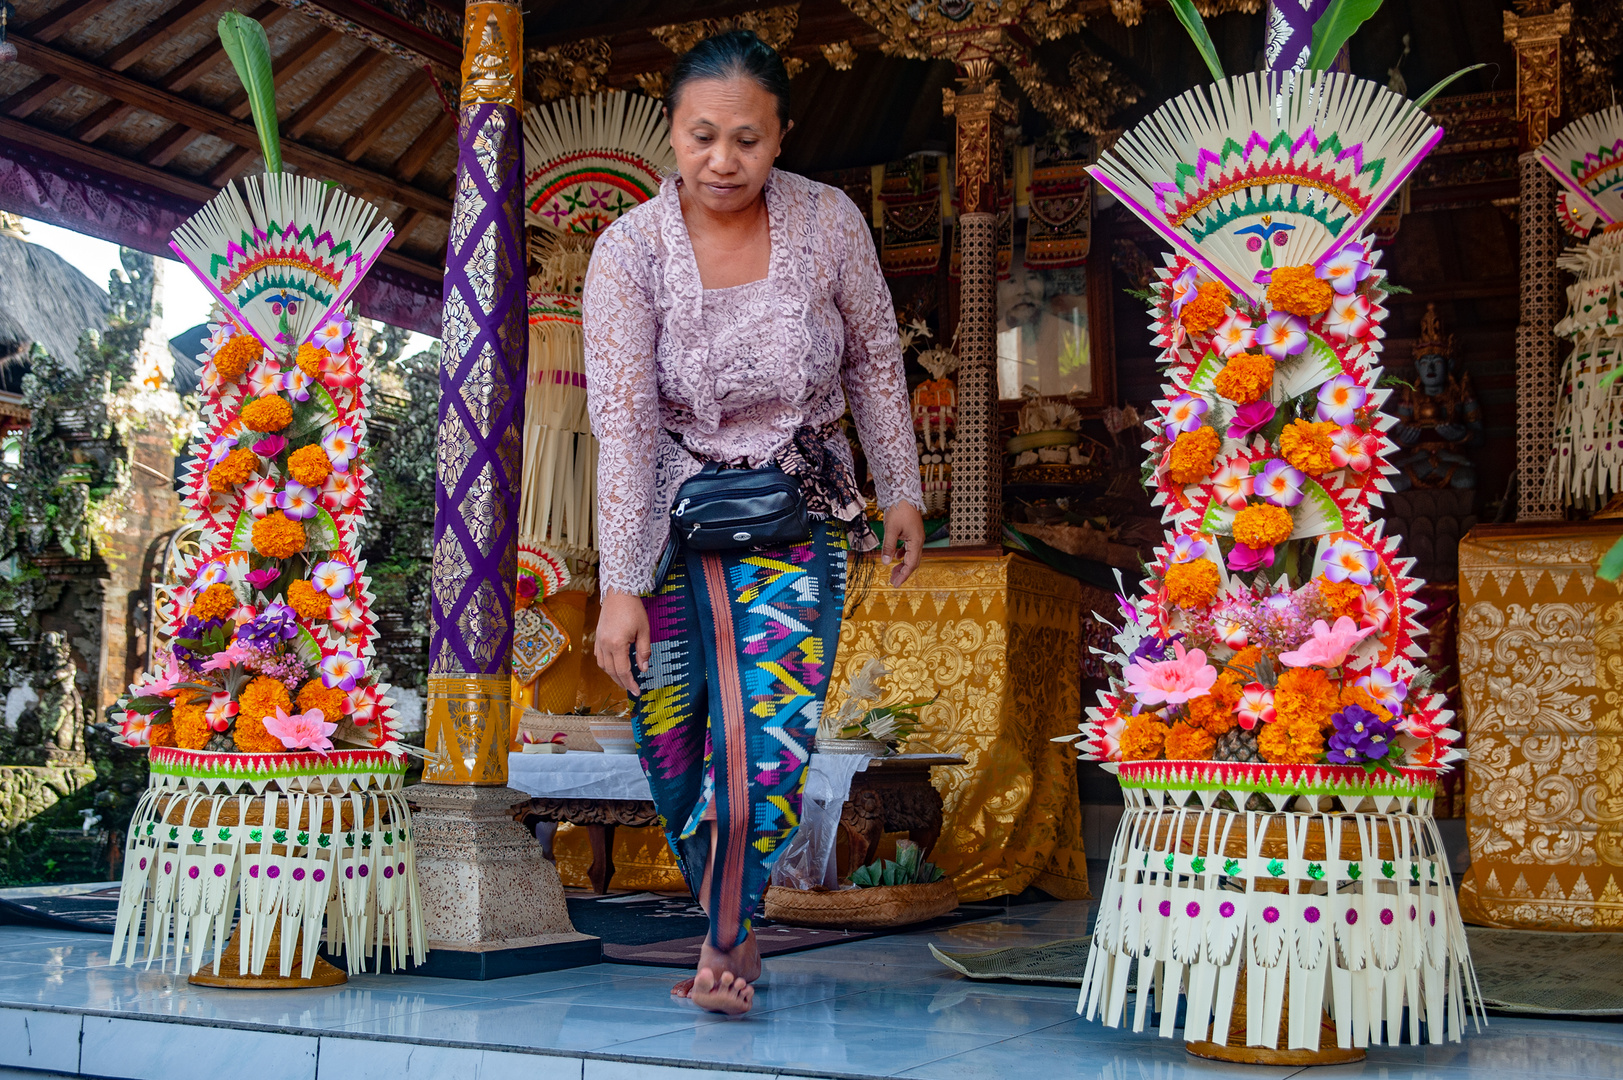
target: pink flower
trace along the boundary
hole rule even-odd
[[[172,654],[164,651],[164,667],[156,672],[150,672],[145,675],[145,681],[129,685],[129,691],[132,698],[147,696],[159,696],[170,690],[177,684],[185,680]]]
[[[1237,312],[1230,315],[1215,328],[1213,344],[1226,359],[1240,355],[1255,346],[1257,342],[1257,336],[1249,317]]]
[[[388,711],[383,704],[383,693],[375,686],[366,686],[358,689],[350,694],[349,699],[350,714],[353,722],[358,726],[364,726]]]
[[[339,472],[347,472],[349,463],[358,450],[354,428],[349,425],[341,425],[324,434],[321,444],[331,460],[335,470]]]
[[[1254,490],[1256,494],[1274,505],[1287,508],[1299,505],[1304,499],[1305,474],[1298,470],[1282,459],[1271,459],[1265,465],[1262,471],[1254,480]]]
[[[288,441],[285,437],[278,435],[266,435],[252,445],[253,452],[263,457],[272,458],[279,454],[285,447]]]
[[[1230,460],[1221,467],[1213,478],[1213,488],[1217,498],[1230,508],[1236,510],[1244,509],[1254,490],[1254,479],[1246,464]]]
[[[1171,562],[1180,564],[1190,562],[1203,556],[1208,548],[1208,544],[1196,536],[1181,534],[1174,538],[1174,544],[1171,554]]]
[[[1272,547],[1258,549],[1236,542],[1228,557],[1228,566],[1231,571],[1240,572],[1250,572],[1266,566],[1273,566],[1276,551]]]
[[[1305,350],[1308,342],[1307,323],[1300,317],[1281,311],[1272,311],[1268,314],[1266,324],[1256,332],[1256,341],[1270,357],[1280,362],[1289,356],[1298,354]]]
[[[1099,760],[1108,761],[1116,761],[1120,759],[1120,739],[1127,722],[1127,717],[1113,713],[1106,719],[1092,726],[1092,738],[1089,742],[1090,749]]]
[[[201,665],[201,670],[205,672],[228,669],[234,665],[244,665],[250,660],[254,658],[254,654],[247,650],[240,642],[233,640],[227,648],[214,654],[208,661]]]
[[[337,354],[335,361],[323,372],[323,381],[330,386],[342,388],[352,388],[360,385],[362,379],[354,361],[347,353]]]
[[[284,374],[281,381],[281,389],[288,391],[293,400],[303,402],[309,400],[308,386],[313,382],[311,377],[300,368],[294,367]]]
[[[1350,582],[1366,586],[1373,584],[1373,574],[1379,562],[1374,552],[1353,541],[1347,540],[1338,540],[1332,544],[1326,558],[1325,575],[1332,582]]]
[[[245,576],[248,583],[257,589],[263,589],[271,584],[281,575],[278,569],[267,567],[247,572]]]
[[[254,397],[262,397],[274,394],[280,389],[281,375],[280,368],[274,363],[267,361],[261,361],[249,372],[248,379],[249,392]]]
[[[1245,441],[1273,420],[1277,411],[1276,407],[1270,402],[1259,400],[1238,407],[1226,431],[1226,436],[1231,439]]]
[[[276,496],[276,505],[290,518],[299,520],[313,518],[318,510],[315,490],[290,480],[283,491]]]
[[[521,573],[516,581],[515,590],[517,596],[532,599],[538,595],[540,588],[538,581],[534,576],[526,573]]]
[[[358,480],[353,473],[335,471],[329,475],[322,488],[322,502],[332,511],[354,508],[360,504],[360,498]]]
[[[353,330],[352,324],[339,315],[335,315],[312,335],[310,341],[334,354],[342,351],[349,336]]]
[[[1359,473],[1368,472],[1374,465],[1380,442],[1379,437],[1373,432],[1365,433],[1354,427],[1342,427],[1332,438],[1331,457],[1333,465],[1338,468],[1350,468]]]
[[[1221,641],[1229,648],[1237,650],[1242,649],[1248,644],[1249,638],[1248,632],[1244,624],[1231,617],[1220,617],[1215,624],[1215,629]]]
[[[1236,707],[1236,715],[1241,727],[1248,731],[1254,730],[1259,723],[1267,724],[1275,721],[1276,715],[1273,690],[1260,683],[1252,682],[1244,687]]]
[[[1345,296],[1355,293],[1357,287],[1372,271],[1370,264],[1365,260],[1366,250],[1362,244],[1354,243],[1347,245],[1320,265],[1316,271],[1316,276],[1330,283],[1336,293]]]
[[[1364,387],[1351,375],[1341,374],[1322,384],[1318,391],[1317,417],[1321,421],[1328,421],[1344,426],[1352,424],[1356,418],[1356,412],[1368,401],[1368,394]]]
[[[1393,671],[1377,665],[1368,674],[1357,680],[1356,685],[1366,690],[1378,702],[1394,713],[1399,712],[1408,692],[1408,682],[1397,678]]]
[[[1128,690],[1141,705],[1178,704],[1208,694],[1217,677],[1216,669],[1208,665],[1205,653],[1199,649],[1188,652],[1179,641],[1175,646],[1175,658],[1158,661],[1135,660],[1124,669]]]
[[[255,518],[262,518],[276,508],[276,482],[270,478],[259,478],[244,486],[243,490],[244,506]]]
[[[1393,604],[1386,590],[1371,586],[1365,588],[1363,598],[1359,606],[1360,625],[1371,628],[1374,632],[1384,634],[1389,627],[1393,613]]]
[[[1374,629],[1359,629],[1350,617],[1341,616],[1332,628],[1322,620],[1315,620],[1312,629],[1312,636],[1294,651],[1280,654],[1278,659],[1287,666],[1300,668],[1314,666],[1331,669],[1342,664],[1350,650],[1367,636],[1374,633]]]
[[[1171,281],[1172,297],[1169,306],[1172,319],[1177,319],[1188,302],[1193,299],[1198,290],[1197,269],[1194,264],[1189,264]]]
[[[1165,430],[1169,438],[1181,433],[1191,432],[1202,426],[1202,420],[1209,408],[1208,402],[1203,398],[1188,394],[1183,394],[1171,400],[1167,405]]]
[[[318,564],[312,569],[311,582],[314,587],[336,600],[344,595],[349,585],[353,583],[355,577],[353,568],[340,560],[328,560]]]
[[[327,723],[320,709],[312,709],[303,713],[288,714],[278,706],[273,715],[265,717],[263,722],[267,732],[281,741],[287,749],[308,749],[324,754],[334,748],[329,737],[337,730],[337,723]]]
[[[345,633],[350,633],[360,628],[364,621],[364,611],[355,600],[347,596],[342,596],[329,605],[329,619],[338,630]]]
[[[130,710],[124,713],[120,728],[120,737],[130,746],[141,746],[148,745],[151,728],[150,716]]]
[[[325,657],[321,662],[320,669],[323,685],[329,688],[339,687],[348,692],[354,690],[358,680],[365,676],[365,662],[347,650]]]
[[[1334,297],[1323,324],[1325,332],[1329,335],[1343,341],[1360,338],[1369,332],[1372,323],[1370,303],[1365,296],[1358,294]]]
[[[230,727],[232,719],[238,715],[239,705],[228,693],[222,691],[213,693],[205,711],[205,717],[211,729],[217,732],[224,732]]]

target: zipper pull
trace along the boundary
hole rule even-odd
[[[690,500],[686,498],[684,498],[673,512],[674,516],[679,517],[683,516],[686,507]]]

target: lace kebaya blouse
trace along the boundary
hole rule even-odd
[[[789,443],[798,428],[836,421],[849,405],[883,508],[904,502],[922,508],[919,472],[894,311],[865,219],[843,191],[774,169],[765,187],[770,236],[769,275],[760,281],[728,289],[704,290],[679,202],[677,177],[666,178],[658,196],[619,219],[597,240],[583,294],[584,347],[591,423],[598,440],[599,579],[604,592],[647,593],[667,535],[674,492],[708,460],[763,465]],[[850,468],[850,446],[840,439],[835,448]]]

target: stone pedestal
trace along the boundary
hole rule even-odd
[[[445,978],[490,979],[597,963],[600,959],[599,939],[574,931],[555,866],[543,858],[539,843],[511,818],[511,806],[528,801],[526,794],[510,788],[420,784],[406,791],[413,808],[418,882],[430,949],[427,962],[412,969],[413,973]]]

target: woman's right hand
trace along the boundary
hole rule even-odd
[[[634,644],[638,671],[646,674],[651,656],[650,625],[642,599],[636,596],[615,592],[603,596],[595,638],[595,657],[598,664],[614,682],[634,697],[641,693],[631,666],[631,652]]]

